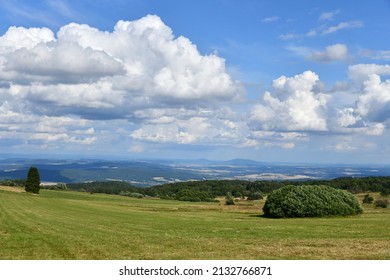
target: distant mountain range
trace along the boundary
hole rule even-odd
[[[0,179],[16,179],[25,178],[30,166],[36,166],[39,170],[42,182],[59,182],[70,183],[92,181],[125,181],[137,186],[148,186],[172,182],[195,180],[218,179],[263,180],[292,180],[315,179],[327,179],[343,177],[390,176],[390,166],[337,165],[315,164],[302,164],[268,163],[242,159],[235,159],[227,161],[212,161],[203,159],[195,160],[117,160],[83,159],[78,160],[66,159],[61,160],[53,159],[9,158],[2,158],[0,162]]]

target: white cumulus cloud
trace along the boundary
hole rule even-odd
[[[358,98],[356,111],[362,116],[371,121],[382,122],[390,119],[390,79],[382,82],[380,76],[375,74],[369,75],[369,79],[364,82],[364,93]]]
[[[50,29],[46,28],[29,28],[27,29],[23,27],[16,27],[14,26],[9,28],[7,32],[2,36],[0,38],[0,54],[10,53],[16,50],[24,48],[29,50],[31,49],[40,43],[46,44],[55,41],[54,34]]]
[[[346,45],[342,44],[335,44],[333,45],[327,46],[324,51],[312,52],[314,53],[309,54],[306,58],[313,61],[326,62],[338,61],[342,61],[348,59],[348,48]]]
[[[175,38],[171,29],[158,16],[150,15],[135,21],[119,21],[112,32],[102,31],[84,24],[72,23],[62,27],[55,36],[53,32],[46,28],[19,28],[11,27],[0,39],[0,77],[4,83],[9,83],[13,96],[23,98],[29,101],[32,108],[44,102],[50,102],[53,111],[57,110],[56,106],[62,110],[68,106],[74,115],[80,112],[73,107],[100,108],[113,108],[115,112],[112,117],[118,118],[118,112],[130,107],[164,103],[171,104],[190,102],[208,103],[217,100],[230,100],[241,94],[240,85],[226,72],[224,59],[214,54],[206,55],[200,54],[196,46],[189,39],[182,36]]]
[[[236,120],[224,117],[218,118],[215,114],[222,114],[220,109],[213,113],[215,107],[240,97],[243,92],[241,85],[231,77],[226,68],[224,59],[216,54],[201,54],[194,43],[184,36],[175,36],[171,28],[164,23],[158,16],[150,15],[134,21],[118,21],[112,31],[103,31],[85,24],[71,23],[61,27],[57,33],[47,28],[34,28],[10,27],[7,32],[0,37],[0,139],[12,139],[23,148],[35,145],[45,148],[56,147],[60,149],[67,143],[84,146],[93,144],[100,148],[106,143],[117,143],[126,139],[135,141],[128,151],[141,152],[142,145],[135,140],[143,141],[186,144],[207,141],[217,138],[222,140],[237,137],[235,133]],[[115,136],[109,133],[117,125],[122,125]],[[218,121],[209,120],[216,116]]]
[[[349,66],[349,75],[352,81],[355,85],[354,91],[355,101],[350,107],[340,108],[336,109],[336,118],[337,125],[331,128],[336,131],[341,131],[345,133],[356,133],[374,136],[382,135],[390,122],[390,79],[382,79],[381,75],[387,75],[390,71],[389,65],[363,64]]]
[[[369,76],[373,74],[380,75],[390,75],[390,65],[388,64],[380,65],[382,64],[355,64],[357,65],[352,65],[348,67],[348,74],[351,79],[357,82],[361,82],[361,83],[367,80],[368,80]]]
[[[303,73],[289,78],[283,76],[273,81],[273,92],[265,92],[262,102],[253,107],[251,115],[251,119],[254,126],[260,128],[259,130],[299,131],[327,131],[327,122],[325,113],[328,96],[322,93],[315,92],[314,89],[319,80],[318,76],[312,71],[307,71]]]

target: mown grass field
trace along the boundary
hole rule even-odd
[[[390,259],[390,209],[376,209],[371,205],[365,207],[364,215],[351,217],[287,219],[269,219],[261,217],[261,209],[264,201],[248,202],[241,202],[234,206],[226,206],[222,203],[197,203],[151,199],[140,199],[116,196],[65,191],[54,191],[42,190],[39,196],[8,188],[0,188],[0,260],[15,259]]]

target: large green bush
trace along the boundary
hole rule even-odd
[[[345,191],[332,188],[328,186],[319,186],[308,185],[304,186],[287,186],[270,193],[263,208],[264,216],[274,218],[297,217],[314,217],[337,216],[344,216],[361,214],[363,211],[361,206],[355,196]]]

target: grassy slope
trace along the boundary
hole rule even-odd
[[[362,216],[337,218],[291,219],[276,220],[259,217],[262,202],[251,202],[229,207],[216,203],[195,203],[146,199],[133,199],[125,197],[58,191],[43,191],[38,195],[0,190],[0,259],[390,259],[390,209],[375,209],[371,206],[366,207],[365,212]]]

